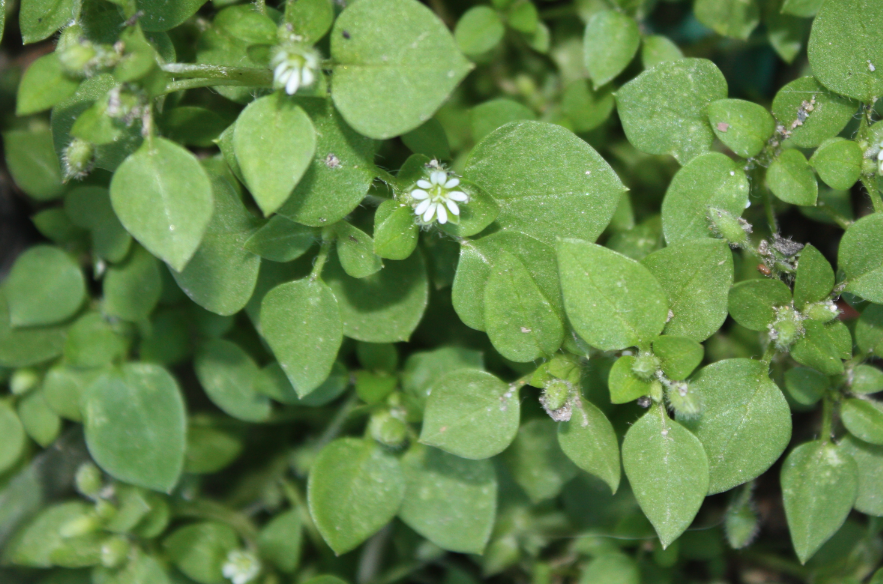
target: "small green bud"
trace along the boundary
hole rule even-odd
[[[646,381],[654,377],[661,365],[660,359],[650,352],[642,352],[636,357],[632,367],[632,372],[640,378]]]
[[[380,443],[390,447],[397,448],[403,446],[407,439],[407,427],[403,421],[397,418],[389,411],[381,411],[373,414],[370,419],[368,427],[369,433],[373,439]]]
[[[690,390],[689,385],[683,381],[671,382],[666,392],[666,398],[670,407],[680,416],[689,419],[697,417],[701,412],[701,402],[698,395],[694,392]]]
[[[104,499],[98,499],[95,503],[95,507],[94,507],[96,515],[103,521],[109,521],[117,515],[118,511],[117,507],[115,505]]]
[[[103,487],[104,482],[102,474],[96,465],[90,462],[85,462],[77,469],[75,477],[76,490],[86,497],[92,498],[96,498]]]
[[[65,181],[73,179],[83,179],[91,170],[94,159],[94,146],[90,143],[80,139],[74,138],[65,150],[63,154]]]
[[[822,322],[828,322],[836,318],[841,313],[833,301],[826,301],[817,303],[811,304],[804,309],[804,315],[811,320]]]
[[[114,536],[106,540],[101,547],[101,561],[102,565],[108,568],[116,568],[122,565],[129,553],[130,549],[129,543],[125,538],[118,536]]]
[[[573,385],[565,380],[559,379],[553,379],[547,383],[541,396],[540,401],[546,412],[554,421],[569,421],[572,414],[572,410],[570,399],[573,389]]]
[[[802,324],[803,316],[793,308],[785,306],[776,309],[777,318],[769,327],[769,334],[770,338],[778,349],[784,351],[789,349],[793,343],[803,336],[805,330]]]
[[[650,384],[650,389],[649,396],[655,403],[659,403],[663,400],[663,396],[664,392],[662,383],[658,380],[653,380]]]
[[[710,229],[717,235],[725,240],[733,247],[742,247],[748,243],[748,234],[752,233],[752,228],[750,224],[740,217],[737,217],[725,210],[709,206],[707,214],[710,225]]]
[[[11,393],[15,395],[23,395],[29,392],[38,386],[40,382],[40,376],[35,370],[27,368],[24,368],[15,370],[11,377],[9,385]]]
[[[867,158],[862,161],[862,174],[867,175],[871,175],[875,174],[878,170],[878,163],[873,159]]]
[[[63,524],[59,529],[59,535],[65,539],[81,536],[97,531],[101,526],[99,518],[94,515],[82,515]]]

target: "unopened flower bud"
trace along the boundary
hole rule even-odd
[[[769,336],[779,350],[788,350],[798,339],[802,337],[805,331],[802,323],[803,317],[800,313],[790,307],[781,307],[776,310],[777,318],[769,327]]]
[[[822,322],[828,322],[834,319],[841,313],[834,302],[829,300],[830,301],[816,303],[808,305],[804,310],[805,316],[811,320]]]
[[[671,382],[666,392],[666,398],[670,407],[682,418],[692,419],[698,416],[701,412],[701,402],[698,395],[693,391],[691,391],[688,384],[683,381]]]
[[[710,229],[717,235],[725,240],[733,247],[742,247],[748,243],[748,234],[752,233],[751,225],[743,219],[732,214],[725,210],[717,208],[710,207],[707,214],[710,225]]]
[[[36,388],[40,381],[40,376],[35,370],[27,368],[22,368],[14,371],[9,383],[9,387],[12,394],[17,395],[23,395]]]
[[[659,370],[661,363],[658,357],[648,352],[642,352],[636,357],[632,367],[632,372],[638,377],[646,381],[654,377],[657,371]]]
[[[85,462],[77,469],[75,477],[75,485],[78,492],[87,497],[92,498],[97,497],[103,486],[103,477],[101,471],[92,462]]]
[[[64,151],[63,156],[64,170],[65,180],[78,179],[84,178],[91,170],[94,159],[94,146],[90,143],[75,137]]]
[[[369,433],[373,439],[380,443],[390,447],[397,448],[403,446],[407,439],[407,428],[404,422],[394,416],[388,411],[381,411],[372,415],[368,427]]]

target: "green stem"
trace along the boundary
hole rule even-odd
[[[255,545],[258,535],[257,527],[244,515],[232,510],[221,504],[205,499],[186,501],[180,499],[173,502],[173,513],[178,516],[191,517],[217,521],[229,525],[235,529],[244,540],[251,546]]]
[[[285,495],[288,499],[291,506],[296,509],[301,518],[303,524],[312,543],[320,549],[325,549],[327,545],[313,522],[308,510],[307,504],[296,485],[287,479],[282,479],[281,484]]]
[[[792,576],[804,581],[810,574],[808,569],[784,558],[770,554],[755,552],[748,550],[741,550],[739,556],[750,562],[758,564],[775,571]]]
[[[352,394],[345,403],[340,408],[323,433],[316,442],[315,447],[319,449],[336,438],[341,432],[345,423],[352,412],[356,407],[358,403],[358,397]]]
[[[261,14],[266,16],[266,1],[264,0],[255,0],[255,6],[258,12]]]
[[[164,95],[185,90],[206,87],[233,86],[256,87],[251,83],[243,82],[232,80],[204,79],[185,79],[183,80],[169,82],[166,87],[160,95]]]
[[[250,67],[228,67],[211,65],[180,63],[169,63],[161,66],[162,70],[176,78],[192,79],[199,78],[207,78],[228,81],[232,81],[247,85],[265,86],[272,84],[273,74],[269,69]]]
[[[771,362],[777,351],[774,343],[770,342],[767,347],[760,361],[767,363],[768,366]]]
[[[849,228],[852,225],[853,221],[838,213],[834,209],[820,201],[817,206],[820,210],[824,213],[840,227],[845,230]]]
[[[833,400],[829,392],[823,397],[823,406],[822,419],[821,434],[820,438],[825,443],[830,441],[832,432],[834,408]]]
[[[330,232],[325,228],[322,234],[323,239],[310,276],[311,282],[319,279],[327,259],[332,244],[334,239]]]
[[[867,191],[870,198],[875,213],[883,213],[883,198],[882,198],[879,190],[873,182],[870,177],[862,176],[861,179],[862,184]]]

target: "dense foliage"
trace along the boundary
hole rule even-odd
[[[764,582],[883,583],[883,451],[883,274],[883,34],[881,0],[583,0],[429,0],[0,0],[0,95],[4,151],[3,204],[33,221],[4,216],[0,305],[0,478],[0,581],[10,584],[199,584],[560,582],[599,583]]]

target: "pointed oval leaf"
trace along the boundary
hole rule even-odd
[[[789,306],[793,297],[788,286],[779,280],[767,279],[756,279],[740,282],[729,291],[728,307],[730,314],[737,323],[751,330],[760,331],[766,331],[769,324],[773,323],[777,317],[774,307]]]
[[[856,500],[858,488],[858,469],[854,460],[845,452],[838,449],[832,444],[820,441],[814,441],[800,445],[789,454],[782,466],[781,479],[784,507],[793,545],[800,561],[804,563],[841,527]]]
[[[744,158],[750,158],[759,154],[763,149],[774,132],[776,125],[774,118],[763,106],[748,101],[735,99],[723,99],[709,104],[707,112],[709,121],[716,136],[735,153]]]
[[[611,167],[591,146],[563,127],[545,122],[523,121],[508,123],[484,138],[473,150],[468,159],[464,176],[473,181],[496,200],[500,207],[496,222],[502,228],[524,233],[548,244],[554,243],[556,237],[573,237],[594,241],[608,225],[625,188]],[[531,163],[525,163],[525,157],[529,157]]]
[[[86,443],[93,459],[105,471],[118,480],[157,491],[170,492],[177,483],[183,467],[186,444],[186,412],[180,390],[174,378],[161,366],[139,363],[128,363],[119,370],[100,377],[84,393],[81,404],[84,420]]]
[[[26,367],[40,363],[61,355],[65,343],[67,326],[61,325],[52,325],[37,327],[14,328],[10,321],[5,286],[0,288],[0,366],[7,367]]]
[[[819,250],[810,244],[806,244],[800,253],[795,279],[793,295],[795,308],[802,310],[806,304],[822,301],[830,295],[835,283],[835,276],[834,271],[827,259],[823,256]]]
[[[271,412],[271,404],[268,398],[254,390],[254,382],[259,370],[257,364],[242,348],[230,341],[219,339],[211,339],[199,348],[194,360],[194,367],[200,383],[211,401],[230,416],[248,422],[258,422],[266,420]]]
[[[838,268],[843,270],[847,279],[847,290],[875,303],[883,304],[883,214],[875,213],[862,218],[849,227],[841,240],[838,255]]]
[[[496,515],[497,501],[497,479],[493,464],[487,460],[470,460],[461,458],[435,448],[418,445],[413,446],[401,461],[406,486],[404,499],[399,514],[400,519],[422,536],[445,550],[464,553],[482,553],[490,537]]]
[[[338,301],[332,291],[323,282],[307,278],[279,285],[266,294],[261,305],[262,332],[285,373],[301,398],[318,388],[329,376],[343,339],[343,332]]]
[[[649,344],[664,328],[668,315],[668,300],[664,289],[648,269],[636,261],[598,245],[574,239],[563,239],[558,242],[557,252],[563,297],[567,314],[576,332],[589,344],[602,350],[617,350]]]
[[[57,53],[50,53],[35,60],[26,70],[19,85],[16,98],[16,116],[22,116],[32,114],[48,109],[74,94],[79,84],[77,80],[66,75],[63,70]]]
[[[314,228],[307,227],[294,222],[281,215],[274,215],[268,222],[250,236],[243,245],[244,249],[265,259],[277,262],[286,262],[294,260],[303,255],[316,242],[318,234]]]
[[[841,418],[846,429],[855,436],[865,442],[877,445],[883,445],[883,405],[876,401],[852,398],[845,400],[841,407]]]
[[[374,222],[374,252],[379,256],[386,259],[399,260],[405,259],[411,255],[416,247],[418,240],[418,228],[416,224],[413,209],[409,206],[400,204],[395,201],[390,200],[382,202],[375,213]]]
[[[337,238],[336,243],[338,258],[341,266],[348,275],[354,278],[364,278],[377,272],[384,266],[381,258],[374,253],[374,241],[369,235],[345,221],[340,221],[333,228]]]
[[[637,53],[641,40],[640,32],[634,19],[624,13],[613,10],[604,10],[596,13],[588,22],[584,36],[584,49],[585,65],[596,88],[603,86],[619,75],[628,65]]]
[[[321,535],[338,556],[353,549],[389,522],[399,510],[405,494],[405,481],[399,461],[371,441],[352,438],[339,438],[324,447],[312,465],[309,476],[307,497],[310,513]]]
[[[559,494],[564,485],[577,474],[577,468],[563,452],[558,443],[556,423],[549,417],[532,419],[522,424],[513,442],[503,455],[503,460],[516,483],[520,486],[534,503],[553,498]]]
[[[627,432],[622,447],[623,466],[641,509],[654,527],[665,549],[687,529],[698,511],[708,491],[709,474],[707,458],[701,443],[692,433],[677,422],[669,419],[662,406],[656,405],[639,419]]]
[[[859,179],[861,175],[864,154],[857,142],[843,138],[835,137],[823,142],[812,156],[809,161],[823,182],[834,189],[845,190],[853,186]]]
[[[10,322],[13,327],[25,327],[52,324],[65,320],[77,312],[86,296],[85,279],[79,266],[71,256],[60,248],[44,245],[30,248],[19,256],[9,273],[5,283]]]
[[[213,209],[211,184],[206,173],[193,154],[169,140],[157,137],[152,143],[148,141],[121,164],[114,174],[110,187],[113,208],[126,230],[152,253],[180,272],[198,248],[212,215]]]
[[[160,263],[141,246],[136,244],[127,258],[122,263],[109,267],[102,281],[104,297],[103,311],[108,315],[132,322],[141,322],[149,316],[161,298],[163,282]]]
[[[791,413],[787,402],[778,387],[770,380],[765,362],[748,359],[729,359],[719,361],[700,370],[690,381],[690,388],[701,400],[701,413],[697,418],[680,420],[701,442],[708,457],[709,475],[709,494],[723,492],[757,477],[767,470],[783,453],[791,438]]]
[[[776,197],[783,201],[797,205],[806,206],[814,206],[817,200],[818,192],[818,184],[811,167],[803,154],[799,150],[791,149],[785,151],[774,160],[767,171],[766,178],[767,185]]]
[[[420,441],[461,457],[475,460],[488,458],[505,450],[516,436],[520,417],[520,403],[516,392],[492,374],[479,370],[465,369],[447,374],[432,386],[426,405]]]
[[[789,132],[788,141],[801,148],[816,147],[826,140],[840,133],[858,109],[858,104],[850,99],[836,94],[823,87],[813,76],[798,78],[784,86],[776,95],[772,104],[772,111],[778,123]],[[808,106],[812,106],[812,110],[808,112]]]
[[[563,452],[582,470],[600,478],[610,487],[611,491],[615,494],[620,483],[621,471],[618,439],[612,425],[602,411],[586,400],[581,400],[580,406],[574,408],[571,420],[558,424],[558,443]]]
[[[745,41],[760,22],[760,10],[756,0],[697,0],[694,7],[697,20],[721,35]]]
[[[837,448],[855,460],[858,471],[858,483],[857,496],[854,506],[856,510],[872,516],[883,517],[883,475],[883,446],[868,444],[848,434],[843,437]]]

